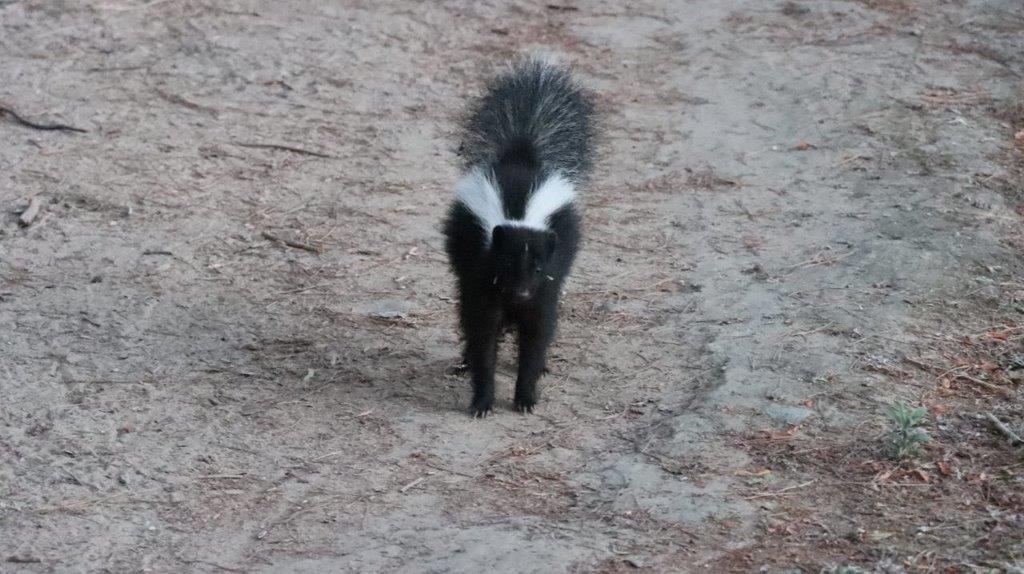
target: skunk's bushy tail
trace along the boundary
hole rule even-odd
[[[495,78],[488,86],[485,94],[470,110],[464,123],[460,152],[467,169],[476,166],[494,166],[512,154],[522,158],[524,153],[539,164],[539,169],[547,175],[557,171],[570,181],[581,182],[588,178],[592,165],[593,105],[573,80],[567,67],[534,58],[514,64],[510,71]]]

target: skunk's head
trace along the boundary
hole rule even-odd
[[[552,231],[516,225],[500,225],[493,228],[491,250],[495,267],[494,283],[504,295],[520,300],[526,300],[532,298],[543,284],[550,279],[548,273],[549,263],[557,245],[557,235]]]

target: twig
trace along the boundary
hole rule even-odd
[[[429,462],[424,462],[423,464],[429,467],[456,475],[471,479],[480,478],[477,476],[471,475],[471,474],[448,468],[443,466],[433,464]]]
[[[786,334],[781,335],[779,338],[797,337],[805,337],[809,335],[824,331],[832,327],[836,323],[830,322],[820,327],[805,331]]]
[[[1002,395],[1008,398],[1012,398],[1014,395],[1013,391],[1003,387],[984,381],[963,373],[957,373],[954,377],[966,380],[972,383]]]
[[[940,368],[934,367],[914,358],[908,357],[903,357],[903,361],[919,368],[927,372],[931,372],[937,374],[937,379],[941,379],[948,375],[952,375],[953,379],[963,379],[982,387],[1000,394],[1007,397],[1014,397],[1014,392],[1008,389],[979,379],[965,373],[955,372],[957,371],[970,368],[969,365],[954,367],[944,371]]]
[[[146,69],[150,67],[149,65],[136,65],[132,66],[125,66],[103,67],[96,67],[85,69],[86,72],[93,73],[111,72],[120,71],[132,71],[142,69]]]
[[[69,131],[83,133],[87,133],[87,130],[64,124],[42,124],[33,122],[25,119],[6,106],[0,105],[0,117],[6,114],[10,116],[16,123],[29,128],[39,130],[56,130]]]
[[[193,110],[203,112],[211,115],[215,117],[219,115],[218,110],[193,102],[179,95],[169,93],[161,89],[158,88],[153,91],[167,102],[182,106]]]
[[[816,481],[818,479],[814,479],[798,485],[792,486],[775,491],[761,493],[743,498],[744,500],[748,500],[778,496],[788,492],[808,486]]]
[[[144,384],[148,381],[142,380],[118,379],[86,379],[82,380],[74,379],[67,379],[62,382],[69,385],[76,384],[98,385],[103,384]]]
[[[936,373],[941,372],[941,369],[928,364],[918,359],[906,356],[902,357],[903,361],[916,367],[924,371],[929,372]]]
[[[322,153],[286,145],[273,144],[236,142],[233,144],[242,147],[262,149],[269,149],[287,151],[298,154],[311,156],[330,159],[336,159],[338,157]]]
[[[788,271],[807,266],[807,267],[819,265],[826,266],[830,266],[854,254],[857,250],[851,250],[847,252],[836,256],[830,259],[826,258],[822,258],[823,253],[819,252],[814,258],[792,265],[782,268],[783,271]]]
[[[870,160],[872,156],[859,155],[855,155],[846,158],[839,162],[837,166],[843,166],[851,162],[859,160]]]
[[[283,244],[287,246],[312,252],[317,254],[322,253],[323,249],[320,247],[306,243],[282,238],[266,231],[262,232],[262,237],[269,240]]]
[[[347,449],[346,450],[342,450],[326,453],[322,455],[316,457],[310,460],[310,462],[317,462],[340,454],[344,454],[351,451]]]
[[[247,572],[244,569],[226,566],[209,561],[200,559],[194,559],[192,560],[186,560],[183,562],[190,564],[203,564],[214,567],[220,570],[231,572]]]
[[[1024,440],[1003,423],[995,416],[991,413],[986,413],[986,418],[994,425],[997,430],[1007,438],[1012,446],[1024,445]]]
[[[305,292],[316,289],[327,287],[331,284],[328,283],[322,284],[317,284],[307,287],[294,289],[274,294],[277,296],[293,294]]]
[[[420,477],[400,488],[399,491],[400,493],[404,493],[409,490],[421,483],[426,479],[424,477]]]
[[[24,556],[12,555],[6,558],[6,562],[11,563],[23,564],[36,563],[41,563],[44,561],[42,559],[30,556]]]
[[[30,200],[29,206],[23,211],[19,217],[19,224],[26,227],[32,224],[32,223],[38,215],[43,201],[37,196],[33,196]]]

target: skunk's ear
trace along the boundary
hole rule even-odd
[[[557,232],[552,231],[548,231],[546,236],[545,243],[546,252],[549,258],[553,254],[557,246],[558,240]]]
[[[492,250],[497,248],[498,246],[502,244],[505,239],[505,227],[498,225],[500,226],[496,226],[492,229],[491,246]]]

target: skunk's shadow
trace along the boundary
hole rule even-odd
[[[470,395],[469,374],[459,370],[460,356],[455,347],[443,356],[433,350],[390,348],[367,348],[340,338],[313,338],[305,334],[292,335],[278,331],[273,339],[263,340],[252,346],[246,369],[261,379],[278,381],[282,396],[309,399],[319,396],[330,403],[356,405],[388,411],[403,409],[442,413],[467,412]],[[360,332],[354,339],[363,342],[378,335]],[[263,395],[263,400],[273,400]]]
[[[402,409],[440,413],[468,413],[471,389],[469,372],[457,368],[461,363],[461,344],[453,337],[430,337],[427,342],[411,327],[396,331],[394,326],[372,321],[353,323],[324,314],[322,322],[309,321],[308,316],[289,315],[262,324],[241,321],[231,308],[206,305],[196,307],[193,312],[162,324],[170,340],[181,347],[170,355],[188,358],[172,366],[163,361],[156,367],[182,381],[204,382],[217,387],[217,395],[242,402],[245,412],[255,412],[264,407],[297,401],[324,400],[334,404],[392,412]],[[511,410],[512,386],[516,371],[514,338],[506,336],[500,345],[496,407]]]

